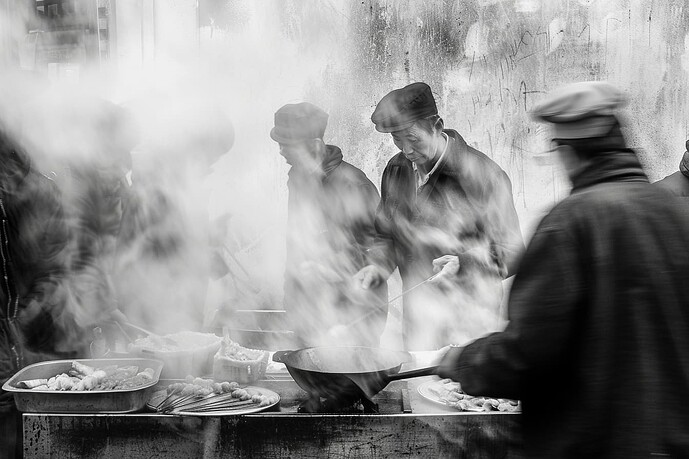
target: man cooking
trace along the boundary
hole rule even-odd
[[[399,268],[405,291],[429,278],[441,263],[460,274],[445,277],[445,282],[424,285],[407,293],[403,301],[405,348],[413,350],[436,348],[449,341],[468,339],[496,329],[499,324],[499,307],[502,296],[501,280],[512,274],[512,266],[523,245],[509,178],[499,166],[484,154],[468,145],[456,131],[445,128],[430,87],[424,83],[414,83],[389,93],[379,102],[371,118],[377,131],[390,134],[395,144],[401,151],[389,161],[383,173],[381,188],[381,202],[376,213],[377,244],[370,252],[371,263],[355,275],[363,288],[384,284],[395,268]]]
[[[520,265],[511,290],[508,309],[510,321],[504,332],[491,334],[461,348],[451,348],[442,359],[439,374],[460,381],[466,393],[522,399],[523,405],[523,426],[528,456],[545,458],[644,457],[685,457],[689,448],[689,414],[685,401],[689,386],[689,305],[685,289],[689,282],[689,212],[672,197],[649,183],[634,152],[626,147],[615,111],[625,101],[622,93],[606,82],[575,83],[551,94],[533,110],[534,119],[552,124],[553,148],[572,183],[572,194],[554,207],[538,226]]]
[[[284,291],[285,308],[290,316],[298,341],[303,345],[332,344],[333,340],[341,344],[357,344],[377,347],[385,324],[387,310],[382,306],[387,290],[383,288],[366,295],[357,294],[351,282],[352,275],[365,265],[365,252],[371,245],[374,235],[374,217],[379,198],[376,188],[363,172],[344,160],[340,147],[325,144],[323,138],[329,116],[321,108],[307,102],[282,106],[275,114],[275,125],[270,134],[272,139],[279,143],[280,153],[291,167],[287,184],[289,193],[288,203],[287,252]]]

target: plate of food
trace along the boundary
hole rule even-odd
[[[278,404],[280,400],[279,395],[271,390],[254,386],[243,386],[236,382],[223,381],[221,382],[210,379],[187,377],[185,382],[173,383],[168,385],[165,389],[155,392],[146,405],[151,410],[163,414],[195,416],[220,416],[246,414],[254,413],[270,409]]]
[[[460,383],[454,381],[450,379],[435,380],[428,381],[418,386],[418,391],[421,396],[430,401],[462,411],[471,412],[488,412],[492,411],[507,412],[521,412],[521,405],[519,401],[507,399],[478,396],[471,396],[462,391]]]

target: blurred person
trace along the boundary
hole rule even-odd
[[[2,218],[2,230],[0,234],[0,255],[3,280],[0,284],[0,385],[25,366],[44,360],[74,358],[73,354],[56,352],[64,340],[63,326],[71,320],[66,314],[65,307],[66,248],[68,241],[68,233],[58,191],[53,180],[36,169],[23,149],[4,129],[0,129],[0,214]],[[12,394],[0,390],[0,451],[10,457],[21,457],[21,417],[16,410]]]
[[[379,200],[377,189],[361,170],[343,160],[342,150],[338,146],[326,144],[323,139],[329,116],[320,108],[307,102],[282,106],[275,114],[275,125],[270,134],[280,147],[280,153],[291,167],[287,183],[289,192],[288,204],[287,251],[283,301],[301,345],[352,344],[378,347],[388,311],[383,305],[387,291],[385,287],[369,292],[358,292],[351,281],[353,275],[365,265],[365,252],[373,242],[375,210]]]
[[[488,335],[462,347],[451,347],[441,361],[440,375],[461,382],[462,389],[470,394],[521,399],[523,404],[522,420],[528,457],[552,458],[643,457],[685,457],[689,449],[689,413],[684,402],[689,391],[689,306],[685,289],[689,282],[689,212],[657,187],[651,187],[634,151],[626,147],[616,112],[626,99],[618,89],[606,82],[582,82],[555,90],[531,112],[536,121],[551,123],[554,151],[572,183],[571,195],[555,206],[539,224],[518,269],[509,297],[509,323],[504,331]]]
[[[162,334],[185,330],[200,331],[207,322],[206,300],[209,282],[225,273],[226,268],[213,244],[213,233],[221,230],[213,230],[208,211],[209,190],[205,182],[215,163],[230,150],[234,142],[234,128],[227,115],[214,104],[193,98],[176,98],[166,101],[158,101],[145,108],[134,107],[146,116],[146,109],[154,109],[156,114],[149,114],[149,124],[143,124],[142,140],[133,159],[132,185],[123,210],[122,224],[118,239],[113,281],[120,309],[132,322]]]
[[[689,198],[689,140],[687,140],[685,144],[686,151],[684,153],[679,165],[679,170],[668,176],[654,183],[657,186],[668,191],[674,195],[684,198]]]
[[[63,193],[66,216],[69,223],[71,239],[70,244],[69,308],[77,325],[72,334],[73,347],[84,355],[88,354],[88,345],[93,337],[91,332],[94,326],[113,319],[126,323],[126,318],[119,309],[111,278],[116,248],[116,243],[121,227],[124,206],[128,199],[132,164],[131,150],[137,142],[138,135],[130,114],[123,108],[107,101],[94,99],[77,106],[83,119],[79,128],[83,132],[81,148],[88,150],[85,155],[69,158],[65,172],[56,177]]]
[[[403,88],[394,90],[380,100],[371,118],[378,132],[391,134],[394,143],[401,151],[389,161],[383,173],[381,188],[381,202],[376,213],[377,242],[370,254],[371,264],[356,274],[364,288],[385,283],[395,268],[399,268],[404,290],[410,289],[433,275],[441,264],[445,267],[445,281],[427,284],[406,294],[403,301],[403,336],[405,347],[410,350],[436,349],[444,343],[465,340],[496,329],[500,325],[499,310],[502,297],[502,280],[512,274],[514,261],[523,248],[523,244],[509,178],[499,166],[484,154],[468,145],[458,132],[445,128],[430,87],[424,83],[413,83]]]

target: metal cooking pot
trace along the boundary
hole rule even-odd
[[[273,356],[273,361],[285,364],[290,374],[300,387],[313,396],[328,398],[355,400],[363,396],[371,398],[387,386],[391,381],[436,374],[438,366],[430,367],[399,373],[402,364],[411,361],[411,356],[408,352],[355,346],[345,347],[315,347],[296,350],[277,351]]]

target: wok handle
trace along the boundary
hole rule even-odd
[[[412,370],[393,374],[388,377],[389,381],[393,381],[403,379],[419,377],[436,375],[438,370],[439,366],[435,366],[429,367]]]
[[[281,363],[285,363],[283,359],[285,357],[289,355],[295,351],[289,350],[284,350],[280,351],[277,351],[273,354],[272,359],[274,362]]]

